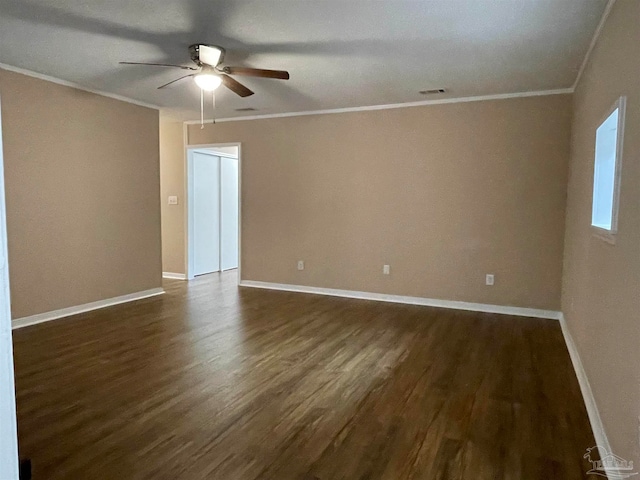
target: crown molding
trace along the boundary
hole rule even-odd
[[[575,80],[571,89],[575,91],[584,72],[588,64],[589,60],[605,24],[608,17],[616,0],[608,0],[608,3],[605,9],[598,25],[595,31],[588,49],[586,53],[582,63],[580,67]]]
[[[332,109],[294,112],[247,116],[215,119],[215,123],[223,122],[255,120],[304,116],[313,115],[334,114],[367,111],[383,110],[424,106],[484,101],[520,98],[566,94],[574,93],[572,88],[549,90],[521,92],[502,94],[449,98],[436,100],[430,100],[390,104],[375,105]],[[183,122],[187,125],[196,125],[202,123],[198,120]],[[205,120],[205,123],[214,123],[214,120]]]
[[[204,124],[237,121],[243,121],[315,115],[332,114],[382,110],[448,104],[532,97],[565,94],[572,94],[579,79],[578,78],[572,87],[559,89],[532,91],[451,98],[389,104],[383,104],[342,108],[292,112],[224,118],[204,120]],[[163,107],[143,102],[115,94],[85,87],[79,84],[11,65],[0,63],[0,69],[24,75],[53,83],[144,107],[164,112]],[[193,125],[200,124],[200,120],[190,120],[182,122],[186,125]],[[607,15],[615,0],[610,1],[604,14]],[[596,33],[599,34],[606,17],[603,17]],[[588,55],[592,49],[598,36],[594,36]],[[579,76],[587,63],[588,58],[585,57]]]
[[[98,90],[87,88],[79,84],[43,74],[29,70],[1,63],[0,64],[0,69],[16,73],[46,81],[56,84],[77,89],[82,91],[99,95],[105,97],[144,107],[157,110],[161,110],[161,107],[136,100],[126,97]]]

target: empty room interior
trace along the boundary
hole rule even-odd
[[[158,0],[154,1],[0,0],[0,480],[218,479],[223,480],[476,480],[625,479],[640,473],[640,0],[299,0]]]

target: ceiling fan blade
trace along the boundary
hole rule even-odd
[[[291,77],[287,71],[277,70],[260,69],[243,67],[236,67],[226,66],[222,69],[226,74],[237,75],[242,75],[278,79],[287,80]]]
[[[195,74],[190,74],[178,78],[169,82],[158,87],[157,88],[157,89],[161,89],[166,87],[172,84],[181,80],[189,77],[193,77]]]
[[[222,83],[233,92],[242,97],[247,97],[254,94],[254,92],[231,77],[224,75],[220,75],[222,79]]]
[[[154,66],[169,67],[173,67],[182,69],[187,70],[197,70],[197,68],[196,67],[192,67],[180,65],[168,64],[155,63],[133,62],[119,62],[119,64],[132,65],[143,65]]]

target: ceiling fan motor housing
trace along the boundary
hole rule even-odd
[[[207,65],[209,63],[201,61],[200,56],[200,50],[202,46],[212,48],[220,51],[220,55],[218,61],[214,67],[218,64],[222,63],[225,55],[225,50],[221,47],[213,45],[199,44],[194,44],[189,46],[189,51],[191,60],[199,66]]]

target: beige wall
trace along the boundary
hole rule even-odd
[[[640,466],[639,426],[640,400],[640,137],[640,56],[637,49],[640,44],[640,3],[636,0],[618,0],[614,5],[575,94],[572,148],[568,201],[563,293],[562,302],[564,313],[580,354],[595,397],[606,432],[615,452]],[[626,122],[623,154],[619,225],[616,245],[611,245],[593,236],[590,229],[595,135],[596,127],[620,95],[627,95]]]
[[[242,142],[242,279],[546,309],[559,309],[571,104],[570,96],[560,95],[364,112],[221,123],[189,127],[189,144]],[[181,221],[173,220],[176,251],[165,253],[165,265],[184,264]],[[496,286],[484,285],[486,272],[496,274]],[[382,264],[391,264],[391,276],[382,275]],[[299,258],[307,263],[304,272],[295,270]],[[182,165],[172,168],[175,176],[184,171]]]
[[[136,292],[161,286],[161,263],[158,142],[158,112],[153,110],[6,71],[0,69],[0,94],[2,106],[9,260],[13,318],[21,317]]]
[[[185,194],[184,155],[183,126],[182,122],[177,122],[160,117],[160,160],[162,223],[162,266],[164,272],[186,274],[185,264],[185,248],[184,211],[186,199]],[[168,196],[178,196],[178,205],[168,205]]]

